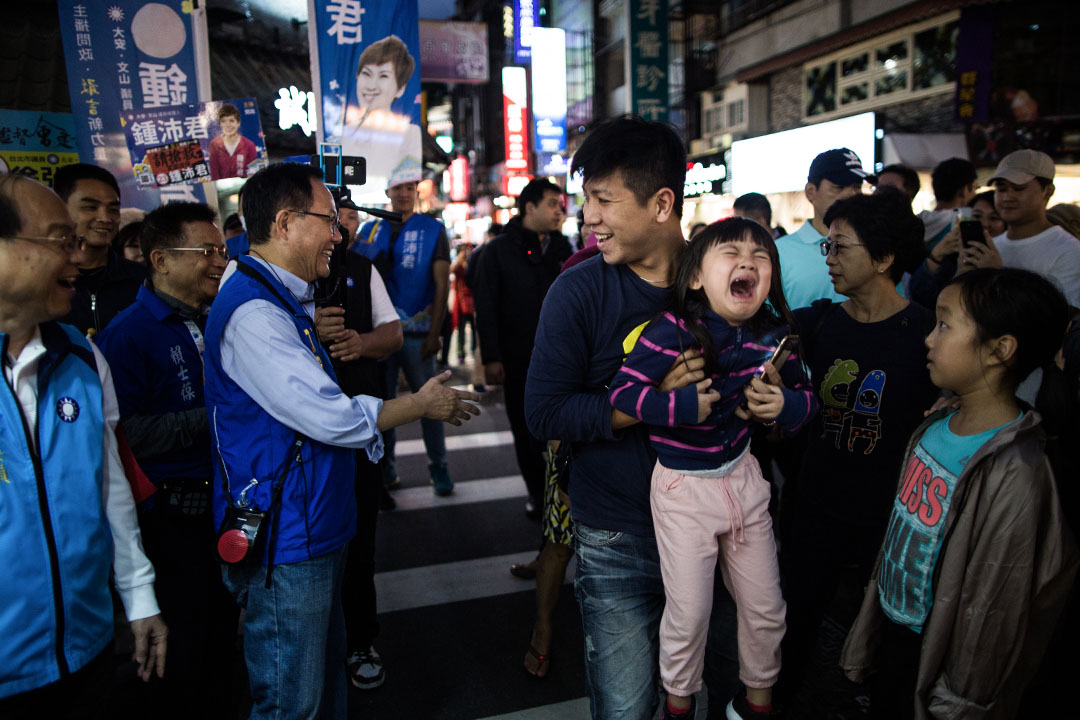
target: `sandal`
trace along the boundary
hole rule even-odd
[[[530,644],[525,659],[524,669],[533,677],[540,679],[546,677],[550,666],[550,654],[541,654],[534,646]],[[530,656],[535,659],[537,664],[535,672],[529,669],[528,663]]]

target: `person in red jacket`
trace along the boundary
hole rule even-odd
[[[248,166],[258,158],[257,148],[251,140],[240,134],[241,116],[240,112],[233,104],[225,103],[218,108],[217,119],[223,133],[212,139],[209,145],[211,178],[217,180],[225,178],[244,177],[248,176]]]

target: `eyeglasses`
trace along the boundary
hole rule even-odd
[[[204,257],[209,258],[216,255],[223,259],[228,259],[227,247],[223,246],[208,246],[200,248],[163,248],[163,250],[181,252],[200,252]]]
[[[288,211],[298,214],[314,216],[322,219],[329,224],[332,234],[340,231],[340,216],[336,214],[332,215],[298,210],[292,210]]]
[[[823,240],[819,244],[821,255],[826,257],[830,255],[836,257],[841,250],[851,247],[859,246],[860,247],[865,247],[865,245],[861,243],[847,243],[841,244],[835,241]]]
[[[80,235],[70,234],[58,238],[46,237],[24,236],[8,236],[3,238],[9,240],[22,240],[41,244],[45,244],[58,247],[64,254],[69,255],[75,251],[82,248],[85,244],[86,238]]]

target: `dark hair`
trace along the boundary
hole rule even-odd
[[[756,192],[751,192],[738,197],[733,204],[733,209],[738,212],[743,213],[749,213],[763,216],[767,223],[771,225],[772,217],[771,205],[765,196]]]
[[[555,192],[561,196],[562,192],[558,185],[546,178],[537,178],[530,181],[521,191],[516,204],[520,212],[519,217],[524,218],[526,214],[526,204],[531,202],[535,205],[539,205],[543,200],[545,194],[549,192]]]
[[[141,247],[141,231],[144,220],[138,220],[129,223],[121,228],[112,241],[111,246],[114,252],[123,257],[123,252],[125,247],[130,244],[132,240]]]
[[[363,67],[367,65],[380,65],[390,62],[393,66],[398,89],[406,85],[415,68],[415,61],[409,53],[406,44],[395,35],[390,35],[373,43],[366,48],[361,55],[358,64],[356,74],[359,75]]]
[[[669,188],[675,195],[674,213],[677,218],[682,217],[683,193],[686,171],[686,151],[683,143],[672,126],[657,122],[649,122],[636,115],[625,115],[596,123],[574,154],[571,173],[581,171],[583,181],[605,178],[619,172],[623,182],[641,205],[662,188]]]
[[[990,205],[996,212],[995,199],[995,193],[993,190],[989,190],[976,194],[968,204],[969,207],[973,207],[978,202],[983,202]]]
[[[231,116],[236,118],[239,122],[242,118],[240,111],[233,105],[229,103],[225,103],[218,107],[216,115],[219,124],[223,118]]]
[[[237,228],[242,228],[242,224],[237,213],[231,213],[224,221],[223,226],[223,230],[226,231]]]
[[[760,338],[769,331],[783,324],[794,326],[794,320],[783,293],[780,261],[778,251],[769,231],[755,221],[739,217],[732,217],[708,225],[691,240],[680,256],[674,280],[675,293],[672,303],[672,313],[683,322],[703,351],[708,373],[717,371],[717,349],[713,345],[708,332],[699,322],[710,305],[704,289],[691,289],[690,285],[709,249],[720,244],[740,242],[748,240],[757,246],[768,250],[772,267],[772,274],[767,303],[763,303],[759,310],[744,326],[753,338]]]
[[[314,202],[311,180],[323,181],[323,175],[320,169],[307,164],[288,162],[272,163],[256,173],[245,184],[245,193],[242,199],[242,204],[248,238],[251,245],[260,245],[269,241],[271,228],[278,213],[283,209],[307,211]]]
[[[960,190],[976,181],[976,170],[974,165],[967,160],[960,158],[950,158],[938,164],[931,173],[932,186],[935,197],[939,202],[947,202],[952,201]]]
[[[1014,388],[1034,370],[1052,361],[1055,354],[1061,348],[1070,317],[1069,306],[1062,292],[1043,276],[1033,272],[1017,268],[981,268],[959,275],[945,286],[958,285],[961,305],[976,325],[976,339],[980,344],[1005,335],[1012,335],[1017,340],[1017,348],[1004,378]]]
[[[839,220],[849,223],[873,261],[881,262],[891,255],[894,259],[888,273],[894,282],[899,282],[905,272],[915,270],[925,257],[924,228],[922,221],[913,214],[907,195],[898,189],[885,187],[882,192],[872,195],[857,195],[837,201],[826,212],[823,222],[827,227]]]
[[[153,266],[150,260],[150,255],[153,250],[180,246],[184,241],[184,224],[198,222],[214,223],[217,218],[216,212],[206,204],[194,202],[174,202],[160,206],[146,215],[143,220],[140,235],[140,246],[146,263],[153,274]]]
[[[499,235],[503,233],[506,227],[502,224],[493,222],[489,227],[486,232],[494,237]]]
[[[53,189],[66,204],[73,191],[78,180],[88,179],[100,181],[113,188],[120,199],[120,189],[116,178],[107,170],[98,166],[85,163],[76,163],[62,166],[53,174]]]
[[[909,199],[913,201],[921,188],[921,182],[916,171],[902,164],[893,164],[884,167],[881,171],[877,173],[879,179],[881,175],[888,173],[899,175],[901,177],[904,192],[908,195]]]
[[[22,228],[22,220],[13,196],[17,184],[29,180],[20,175],[5,174],[0,176],[0,237],[6,237],[14,235],[20,232]]]

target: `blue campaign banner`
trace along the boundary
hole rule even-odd
[[[267,164],[267,154],[256,103],[252,97],[173,106],[123,113],[121,121],[133,166],[133,171],[138,188],[161,188],[173,185],[249,177]]]
[[[420,115],[419,21],[417,0],[309,0],[309,17],[314,21],[309,31],[312,45],[317,47],[316,89],[319,94],[323,116],[320,126],[321,142],[341,144],[343,155],[364,157],[366,161],[366,184],[352,193],[356,200],[379,201],[390,184],[420,180],[422,167]]]
[[[51,187],[54,173],[61,166],[78,162],[73,115],[68,114],[27,111],[0,110],[0,174],[10,173],[22,175],[39,181]]]
[[[162,203],[177,200],[206,200],[201,185],[176,184],[162,189],[139,189],[136,185],[130,156],[121,123],[121,113],[191,103],[198,100],[191,2],[183,0],[164,0],[149,3],[139,0],[57,0],[79,157],[82,161],[98,165],[112,172],[120,183],[122,205],[150,210]]]

